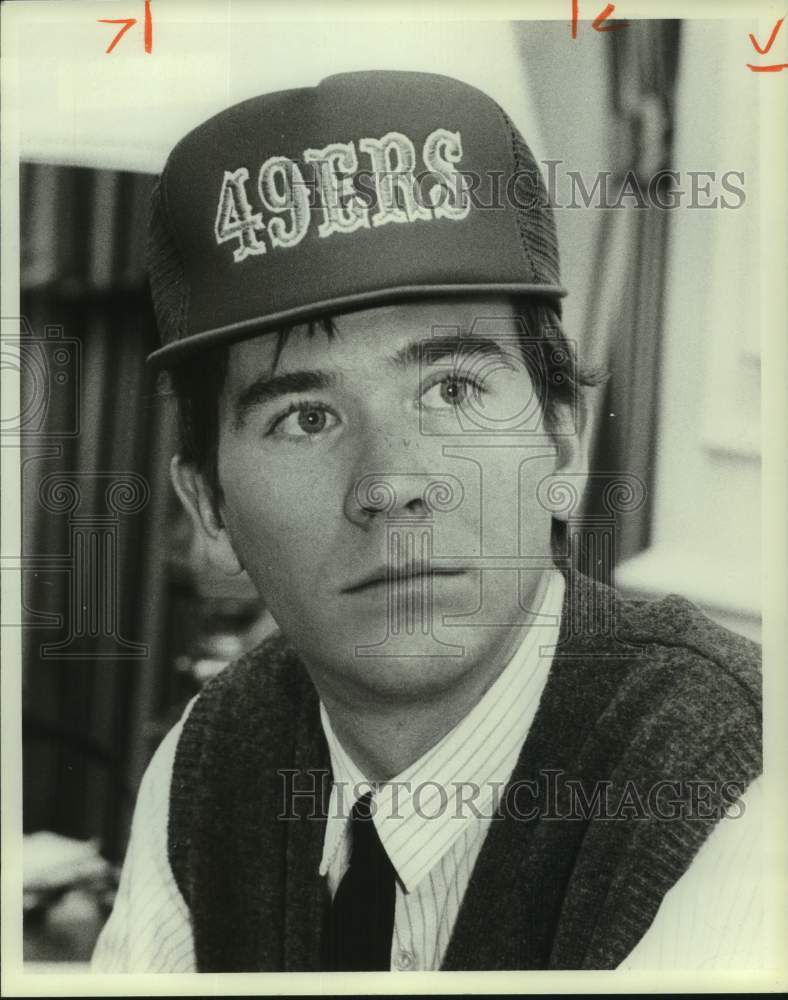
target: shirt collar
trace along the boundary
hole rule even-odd
[[[401,773],[376,788],[374,824],[404,889],[412,891],[469,825],[491,815],[501,791],[511,775],[533,719],[549,671],[559,630],[565,583],[560,571],[550,572],[535,624],[531,625],[506,667],[469,713],[431,749]],[[334,777],[320,873],[325,875],[340,850],[347,850],[348,818],[354,802],[373,787],[343,748],[333,730],[325,707],[321,704],[321,719],[329,749]]]

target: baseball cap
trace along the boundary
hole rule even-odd
[[[209,348],[327,315],[432,296],[514,294],[549,296],[560,311],[562,288],[555,223],[542,177],[527,143],[500,106],[480,89],[443,75],[397,71],[364,71],[332,75],[315,86],[262,95],[231,106],[190,131],[172,150],[153,192],[148,250],[150,285],[163,346],[147,359],[155,367],[171,367]]]

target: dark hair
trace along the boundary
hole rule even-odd
[[[555,427],[560,407],[582,408],[584,389],[601,383],[606,377],[604,372],[579,367],[574,348],[564,334],[559,314],[550,300],[522,296],[513,300],[516,314],[522,318],[521,350],[544,415],[545,425],[549,431]],[[228,346],[223,345],[205,351],[173,368],[168,374],[177,404],[181,457],[191,463],[204,475],[217,503],[221,498],[221,486],[218,476],[219,403],[227,374]],[[336,332],[332,319],[328,317],[308,323],[310,337],[319,329],[331,337]],[[275,366],[292,328],[277,331],[277,345],[274,362]]]

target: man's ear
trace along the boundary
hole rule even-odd
[[[243,569],[236,555],[227,531],[215,506],[213,494],[204,477],[192,464],[183,460],[180,455],[174,455],[170,465],[171,481],[177,494],[193,523],[195,531],[211,562],[224,574],[230,576],[239,574]]]
[[[554,474],[556,485],[563,479],[569,485],[569,492],[577,497],[577,501],[553,511],[553,517],[565,522],[572,513],[576,513],[587,483],[588,469],[588,416],[585,401],[580,401],[576,407],[571,407],[565,404],[557,404],[551,432],[557,449]]]

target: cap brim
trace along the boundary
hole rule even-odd
[[[494,294],[505,295],[532,295],[541,297],[560,298],[567,296],[567,290],[561,286],[555,285],[520,283],[483,283],[479,284],[451,284],[408,286],[362,292],[311,303],[262,317],[257,317],[193,334],[164,346],[149,355],[146,364],[155,371],[177,365],[206,350],[288,327],[320,316],[341,314],[378,306],[433,297],[475,297]]]

